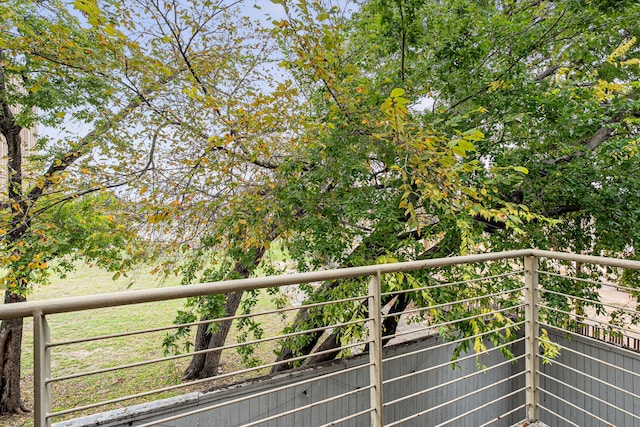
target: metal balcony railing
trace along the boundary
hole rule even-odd
[[[635,288],[621,288],[619,281],[623,269],[640,270],[640,262],[527,249],[515,251],[313,272],[7,305],[0,307],[0,319],[32,317],[34,338],[34,426],[49,426],[52,422],[156,399],[196,389],[225,389],[225,385],[253,379],[261,388],[242,394],[238,385],[230,395],[178,410],[166,410],[156,417],[135,421],[135,425],[180,425],[180,420],[208,416],[236,404],[248,408],[224,425],[443,425],[511,425],[521,421],[540,421],[554,425],[633,425],[640,422],[640,396],[633,384],[639,380],[638,330],[635,325],[640,319],[634,303]],[[52,354],[79,345],[99,345],[110,340],[142,337],[206,323],[215,324],[227,319],[136,329],[107,335],[58,340],[51,336],[49,321],[60,313],[87,312],[107,307],[128,306],[192,297],[304,285],[313,291],[325,290],[320,299],[292,305],[258,309],[230,318],[235,322],[264,321],[286,325],[298,318],[317,319],[279,334],[232,340],[220,347],[198,351],[232,355],[239,349],[291,349],[290,357],[242,365],[234,355],[218,376],[115,396],[77,404],[58,400],[53,389],[62,382],[75,381],[121,371],[123,378],[132,376],[131,372],[143,366],[188,360],[195,352],[165,356],[71,372],[52,372]],[[334,346],[315,346],[313,357],[328,355],[344,362],[310,374],[303,369],[315,366],[308,355],[295,351],[312,337],[333,337]],[[285,381],[271,375],[268,382],[259,382],[271,371],[285,365],[302,365]],[[624,304],[603,302],[599,296],[603,289],[614,288],[626,299]],[[310,397],[307,390],[323,381],[339,383],[343,389],[327,390]],[[432,341],[414,348],[391,344],[427,338]],[[266,404],[258,416],[250,411],[249,402],[255,407],[262,398]]]

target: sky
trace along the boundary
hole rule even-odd
[[[268,0],[249,0],[251,1],[246,1],[242,8],[248,15],[257,18],[269,17],[272,20],[277,19],[279,20],[284,18],[285,16],[284,8],[280,4],[276,4]]]

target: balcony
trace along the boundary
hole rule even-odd
[[[32,316],[34,332],[34,425],[39,426],[152,426],[214,425],[219,426],[363,426],[510,426],[536,422],[552,426],[640,426],[640,345],[634,288],[622,288],[619,280],[625,270],[640,270],[640,262],[536,250],[516,251],[342,269],[27,303],[0,307],[0,319]],[[321,322],[271,335],[240,335],[223,346],[206,351],[223,353],[219,376],[126,394],[110,388],[90,402],[76,403],[57,399],[55,389],[60,383],[93,377],[98,385],[102,374],[119,374],[123,382],[134,377],[136,368],[192,358],[193,352],[123,362],[117,365],[75,369],[52,362],[59,353],[78,351],[76,346],[105,344],[110,340],[129,339],[131,347],[170,331],[195,325],[159,325],[152,329],[138,329],[132,320],[130,330],[109,335],[56,339],[49,327],[61,313],[77,312],[86,316],[103,307],[131,306],[132,312],[143,303],[146,311],[161,301],[233,292],[280,288],[290,295],[302,285],[313,291],[325,287],[324,296],[316,301],[255,308],[233,318],[235,323],[266,322],[279,331],[298,317],[320,313]],[[313,359],[294,350],[311,336],[334,339],[331,347],[315,346]],[[284,345],[293,351],[288,359],[277,360],[272,351]],[[412,302],[399,312],[393,310],[400,298]],[[240,363],[238,353],[246,356],[249,364]]]

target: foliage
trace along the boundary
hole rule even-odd
[[[31,222],[31,232],[18,242],[3,242],[3,256],[0,261],[6,272],[2,282],[6,289],[16,292],[29,292],[33,287],[47,283],[50,274],[65,275],[75,267],[75,262],[82,258],[98,266],[115,273],[114,279],[132,268],[143,253],[136,243],[138,238],[135,232],[125,227],[110,210],[116,202],[112,195],[88,196],[80,200],[68,202],[39,216]]]
[[[310,105],[303,144],[285,167],[283,199],[288,248],[301,269],[332,265],[350,266],[374,262],[380,255],[401,261],[429,255],[429,245],[448,244],[440,255],[528,247],[541,247],[593,253],[617,253],[637,244],[637,161],[635,157],[637,110],[637,5],[615,10],[596,2],[585,2],[578,7],[572,2],[516,2],[497,7],[496,3],[453,0],[441,2],[417,1],[367,2],[349,15],[341,15],[338,8],[324,8],[320,2],[284,2],[288,17],[277,24],[287,56],[283,64],[297,79]],[[496,345],[514,338],[510,315],[463,320],[442,332],[453,337],[469,336],[502,327],[504,332],[490,337]],[[552,293],[544,294],[553,308],[584,314],[585,305],[581,298],[598,300],[597,287],[589,282],[551,278],[543,286],[573,291],[578,298],[555,300]],[[429,314],[435,320],[465,319],[493,308],[515,306],[517,296],[502,301],[482,300],[477,307],[461,305]],[[493,293],[493,283],[479,281],[473,286],[463,286],[449,295],[429,295],[430,303],[412,294],[412,301],[421,307]],[[333,317],[318,313],[296,322],[294,330],[342,321],[348,309]],[[471,269],[451,269],[431,275],[456,282],[488,273]],[[463,341],[456,351],[483,351],[483,341]],[[576,270],[578,278],[596,278],[598,271]],[[518,284],[501,278],[498,289],[517,289]],[[287,342],[290,352],[308,345],[299,340]],[[308,290],[314,293],[308,302],[323,298],[324,288]],[[491,267],[496,274],[512,268],[511,264]],[[413,287],[408,279],[396,277],[394,282]],[[424,284],[425,278],[415,277],[414,281]],[[339,287],[356,285],[342,282]]]
[[[0,5],[0,61],[1,130],[8,148],[7,189],[1,205],[2,265],[8,273],[4,278],[14,300],[22,300],[33,286],[46,282],[49,272],[66,272],[80,257],[122,275],[137,258],[160,253],[164,258],[157,271],[167,274],[173,270],[172,248],[188,249],[200,240],[202,227],[225,224],[242,214],[232,206],[239,194],[250,195],[260,203],[259,189],[269,184],[245,187],[260,179],[260,170],[269,170],[270,138],[283,124],[272,118],[290,92],[287,82],[278,83],[272,91],[261,90],[262,65],[272,50],[245,18],[241,31],[233,18],[235,2],[182,2],[178,5],[185,13],[175,13],[170,3],[105,1],[37,2],[14,0]],[[19,131],[37,124],[49,127],[32,154],[24,151]],[[247,233],[236,229],[252,246],[261,232]],[[203,236],[225,246],[223,230],[218,236]],[[211,222],[202,221],[204,209],[209,210]],[[203,307],[214,310],[218,302],[211,300]],[[257,135],[249,141],[246,134]]]
[[[286,16],[267,25],[244,17],[234,2],[74,2],[74,12],[61,2],[15,2],[14,7],[1,6],[3,67],[9,104],[22,106],[13,123],[18,127],[39,122],[54,127],[73,120],[94,130],[77,137],[43,141],[33,164],[35,174],[10,174],[4,231],[21,234],[7,239],[5,266],[33,284],[46,279],[43,261],[62,255],[86,256],[119,272],[136,256],[144,254],[125,233],[135,224],[149,250],[165,254],[158,273],[182,272],[184,283],[242,277],[273,270],[263,258],[275,240],[300,270],[369,264],[385,259],[398,261],[524,247],[552,248],[593,253],[615,253],[637,245],[638,167],[638,4],[616,9],[605,1],[501,2],[404,0],[370,1],[345,9],[318,1],[278,1]],[[417,307],[439,306],[456,299],[479,298],[476,305],[459,304],[424,314],[431,321],[460,320],[442,334],[462,338],[501,328],[487,337],[497,345],[515,337],[512,316],[489,314],[489,308],[515,306],[516,297],[480,297],[519,288],[515,280],[484,281],[481,276],[501,273],[513,266],[497,263],[484,269],[462,268],[386,277],[384,287],[420,289],[407,295]],[[364,311],[361,303],[353,302],[311,310],[289,327],[293,332],[354,319]],[[191,299],[176,321],[180,324],[225,316],[226,297]],[[306,287],[309,302],[357,295],[363,282],[345,281]],[[78,202],[100,206],[72,223],[55,223],[55,214],[91,192],[101,195]],[[576,289],[582,297],[597,296],[595,286],[553,279],[544,286]],[[283,343],[282,355],[311,346],[319,337],[301,335]],[[164,341],[167,349],[179,350],[190,337],[188,326]],[[241,339],[261,336],[260,324],[243,320]],[[582,304],[548,296],[553,306],[581,312]],[[483,340],[462,340],[457,350],[485,351]],[[335,332],[344,343],[364,332],[354,327]],[[471,282],[470,286],[423,288],[442,281]],[[240,308],[246,313],[256,302],[249,294]],[[61,242],[42,249],[56,235]]]
[[[88,168],[69,168],[77,159],[98,145],[97,137],[56,142],[44,137],[40,138],[34,152],[23,152],[22,143],[10,136],[13,132],[36,125],[59,126],[65,118],[86,124],[99,123],[99,112],[112,102],[113,81],[105,76],[105,72],[113,63],[96,52],[105,52],[115,48],[116,37],[106,35],[99,26],[86,31],[76,16],[56,1],[45,4],[17,1],[0,6],[1,25],[4,33],[0,46],[2,69],[3,136],[10,155],[4,173],[7,178],[0,221],[3,254],[0,263],[7,271],[1,282],[12,292],[26,294],[32,286],[46,282],[52,264],[62,273],[71,267],[74,259],[84,257],[114,271],[124,271],[141,252],[137,249],[135,235],[126,227],[127,219],[120,216],[117,197],[105,190],[102,195],[91,196],[97,183],[92,180]],[[50,264],[51,259],[68,258],[63,263]],[[75,200],[83,194],[90,195],[86,199]],[[88,57],[86,52],[95,52],[94,56]]]

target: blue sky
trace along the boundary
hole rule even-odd
[[[249,15],[256,18],[262,18],[264,17],[271,20],[276,19],[281,19],[285,17],[284,9],[280,4],[275,4],[269,0],[252,0],[247,2],[241,7]]]

